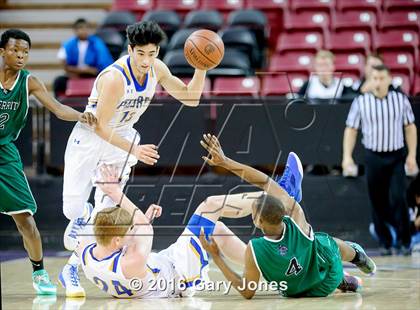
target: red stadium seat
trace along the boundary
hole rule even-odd
[[[358,54],[356,53],[352,54],[344,53],[342,54],[335,54],[335,67],[337,72],[350,73],[354,74],[357,76],[361,76],[363,72],[364,68],[365,58],[363,54]]]
[[[412,94],[415,95],[420,95],[420,72],[416,74],[413,87],[413,91]]]
[[[378,52],[389,51],[389,50],[410,51],[414,56],[414,61],[417,62],[418,58],[418,50],[419,40],[418,35],[415,31],[394,30],[380,33],[376,36],[374,44]]]
[[[332,28],[337,32],[344,30],[357,30],[368,31],[372,36],[376,29],[377,22],[376,18],[376,14],[370,11],[361,11],[356,11],[337,12],[333,18]]]
[[[66,97],[87,97],[90,95],[95,79],[96,78],[86,78],[74,79],[72,78],[68,80],[66,89],[65,94]]]
[[[356,10],[354,9],[371,11],[377,13],[381,12],[381,8],[382,0],[350,0],[352,1],[346,0],[337,0],[337,9],[342,12],[350,10]]]
[[[269,65],[269,72],[273,74],[288,72],[302,73],[307,75],[311,72],[313,63],[314,55],[310,53],[290,53],[283,55],[278,55],[276,54],[271,57]]]
[[[238,96],[249,95],[255,97],[257,97],[260,90],[260,80],[255,76],[253,77],[219,77],[214,80],[213,94],[217,96]]]
[[[420,4],[418,0],[385,0],[384,5],[384,9],[387,11],[392,11],[411,10],[417,10],[418,12]]]
[[[342,72],[341,77],[343,85],[347,87],[352,87],[355,82],[359,80],[359,75],[354,74],[347,72]]]
[[[334,52],[348,52],[352,53],[356,52],[360,52],[367,55],[370,50],[371,45],[371,41],[370,36],[368,32],[360,31],[342,31],[338,33],[331,33],[329,38],[329,42],[326,43],[327,48]]]
[[[299,14],[295,13],[289,13],[285,14],[285,28],[288,32],[301,31],[321,31],[325,35],[329,27],[329,16],[324,12],[304,12]]]
[[[401,28],[412,30],[419,32],[420,30],[420,1],[419,4],[419,12],[411,11],[394,12],[386,13],[382,14],[379,25],[380,29],[385,30],[391,30]]]
[[[154,8],[154,0],[113,0],[112,10],[119,11],[131,11],[137,14],[140,13],[145,13],[145,12]]]
[[[212,10],[216,10],[220,12],[224,17],[226,20],[227,15],[232,11],[242,9],[244,8],[244,0],[201,0],[201,5],[200,9]]]
[[[284,95],[290,93],[297,93],[304,83],[308,78],[308,76],[304,74],[289,73],[289,74],[283,73],[285,74],[269,75],[262,77],[262,85],[261,96],[277,96]]]
[[[175,11],[182,16],[183,16],[190,11],[193,11],[198,10],[199,6],[199,0],[187,0],[189,1],[183,0],[155,0],[156,4],[154,9],[163,10],[173,10]]]
[[[412,54],[408,52],[400,51],[387,51],[389,52],[384,52],[380,55],[384,58],[384,63],[390,68],[392,72],[396,72],[408,74],[411,77],[413,77],[414,71],[414,62]]]
[[[283,53],[287,51],[302,51],[315,52],[320,49],[324,46],[323,41],[323,37],[320,33],[316,32],[302,32],[300,33],[284,33],[280,34],[276,47],[276,52]]]
[[[270,47],[274,47],[276,43],[277,38],[283,27],[284,13],[287,9],[287,0],[246,0],[246,9],[256,9],[262,11],[266,16],[270,31],[269,36],[269,43]]]
[[[335,0],[290,0],[290,7],[293,11],[297,12],[306,11],[318,11],[318,12],[322,11],[327,13],[330,14],[334,11],[335,7]]]
[[[396,73],[392,72],[392,83],[394,87],[400,87],[406,94],[410,94],[411,86],[411,84],[409,76],[402,73]]]

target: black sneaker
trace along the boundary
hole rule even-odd
[[[342,291],[343,292],[357,292],[361,290],[362,288],[362,282],[361,278],[358,277],[345,274],[342,281],[338,287],[338,289]]]
[[[377,268],[375,262],[369,257],[368,257],[363,249],[359,244],[352,242],[346,241],[346,243],[352,247],[359,255],[359,261],[353,263],[362,271],[362,272],[371,275],[375,274]]]

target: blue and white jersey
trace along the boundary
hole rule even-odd
[[[90,112],[96,115],[96,111],[99,93],[98,94],[97,86],[98,80],[103,74],[112,70],[118,72],[123,77],[124,83],[124,94],[117,104],[115,113],[109,124],[110,127],[113,128],[119,132],[124,132],[132,127],[139,119],[142,114],[146,111],[155,92],[157,81],[156,73],[152,65],[146,76],[143,85],[140,84],[135,77],[130,62],[130,56],[128,55],[122,57],[101,72],[96,79],[89,98],[88,99],[88,104],[85,111]]]
[[[118,298],[158,298],[179,296],[179,292],[174,286],[170,285],[177,277],[173,263],[165,256],[158,253],[150,253],[147,262],[147,273],[141,280],[141,286],[137,289],[133,289],[131,281],[133,279],[128,279],[124,276],[121,265],[121,261],[126,251],[126,247],[115,252],[103,259],[97,259],[94,255],[93,251],[97,244],[93,243],[84,247],[81,253],[81,265],[87,279],[106,293]]]

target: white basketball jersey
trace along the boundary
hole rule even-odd
[[[133,279],[126,279],[122,271],[121,264],[121,260],[125,253],[126,247],[113,253],[107,257],[100,260],[94,257],[93,250],[96,246],[95,242],[83,248],[81,259],[82,265],[86,278],[106,293],[119,298],[155,298],[179,296],[179,291],[174,289],[169,283],[173,282],[177,276],[172,263],[164,256],[157,253],[150,253],[147,262],[147,275],[141,279],[142,285],[141,289],[137,290],[132,289],[130,282]]]
[[[96,79],[89,98],[88,99],[88,104],[86,108],[86,112],[91,112],[96,116],[96,111],[98,99],[97,83],[100,76],[112,70],[118,72],[123,77],[124,83],[124,94],[117,105],[115,114],[108,125],[112,128],[115,128],[118,132],[122,132],[132,127],[139,119],[142,114],[146,111],[155,92],[157,81],[156,73],[152,65],[142,85],[139,83],[133,74],[133,70],[130,63],[130,56],[128,55],[122,57],[102,71]]]

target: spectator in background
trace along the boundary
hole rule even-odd
[[[380,241],[383,255],[390,255],[392,247],[400,248],[402,254],[409,255],[411,240],[409,215],[406,198],[405,174],[404,165],[408,175],[414,173],[419,170],[416,161],[417,137],[417,131],[413,112],[407,96],[390,88],[392,78],[389,69],[385,65],[374,66],[371,74],[372,84],[372,91],[362,94],[355,98],[351,106],[346,123],[343,144],[343,158],[342,163],[343,173],[354,168],[355,164],[352,155],[356,141],[358,128],[362,128],[362,142],[365,148],[365,164],[369,197],[373,208],[372,215],[375,232]],[[389,226],[394,227],[397,233],[395,245],[393,236]],[[407,143],[408,155],[406,150],[404,141]]]
[[[65,93],[68,78],[96,77],[100,71],[101,71],[109,65],[113,63],[113,59],[108,49],[103,41],[95,35],[91,34],[90,26],[86,20],[81,17],[74,22],[73,27],[75,36],[64,42],[58,53],[57,57],[62,61],[66,75],[57,77],[54,82],[54,92],[56,96]]]
[[[353,84],[353,90],[357,93],[364,93],[372,91],[373,87],[373,84],[371,78],[370,79],[371,75],[374,66],[384,65],[382,57],[379,54],[375,53],[371,53],[367,55],[365,65],[364,72],[364,76],[358,81]]]
[[[312,99],[330,99],[339,98],[351,91],[351,88],[345,87],[340,78],[334,75],[335,68],[334,59],[334,55],[332,52],[325,50],[321,50],[317,52],[314,61],[314,71],[309,80],[304,83],[298,93],[300,96]]]

